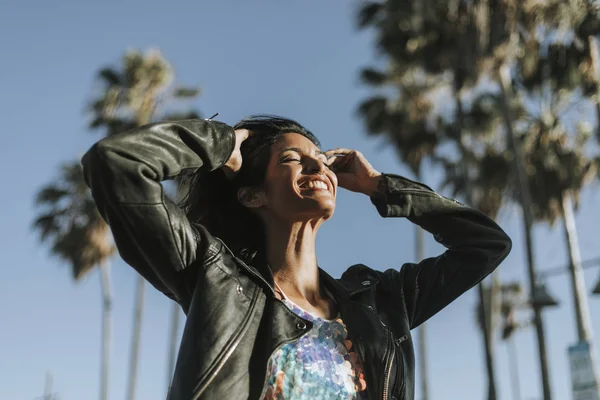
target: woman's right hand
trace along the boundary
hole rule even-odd
[[[252,132],[246,129],[238,129],[234,131],[235,133],[235,146],[233,151],[230,157],[226,162],[221,168],[224,172],[228,179],[232,179],[239,171],[242,165],[242,157],[240,148],[242,144],[246,139],[252,135]]]

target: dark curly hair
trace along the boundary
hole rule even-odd
[[[294,120],[271,115],[257,115],[246,118],[234,125],[233,129],[247,129],[255,133],[242,143],[241,150],[243,164],[237,175],[230,182],[221,169],[210,172],[203,170],[182,179],[179,190],[183,198],[179,205],[184,210],[190,222],[201,224],[213,235],[223,240],[234,253],[247,261],[252,261],[265,256],[265,232],[262,220],[253,212],[241,204],[236,196],[240,187],[255,187],[263,184],[271,154],[271,147],[284,133],[295,133],[300,134],[312,141],[316,146],[320,147],[320,142],[311,132]]]

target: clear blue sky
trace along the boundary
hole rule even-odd
[[[42,394],[45,372],[54,373],[55,389],[63,400],[97,400],[99,374],[100,294],[98,273],[92,273],[82,283],[72,283],[68,267],[51,258],[29,228],[34,212],[32,203],[35,190],[55,176],[57,164],[82,154],[98,137],[86,132],[85,104],[93,88],[94,73],[102,66],[117,61],[125,49],[159,47],[174,65],[180,82],[201,85],[204,93],[195,105],[206,115],[219,112],[222,120],[231,124],[247,114],[271,112],[296,118],[320,136],[325,147],[343,146],[362,150],[375,167],[385,172],[408,173],[397,161],[394,151],[366,135],[355,115],[356,105],[368,92],[358,84],[358,68],[375,60],[370,33],[356,33],[353,22],[354,3],[340,0],[296,2],[269,1],[161,2],[156,1],[90,2],[57,0],[52,2],[5,2],[0,13],[0,110],[2,129],[0,136],[0,165],[5,187],[0,198],[0,270],[0,400],[31,400]],[[364,196],[342,193],[334,219],[323,229],[319,239],[319,259],[322,266],[336,277],[352,263],[362,262],[383,270],[413,259],[413,227],[405,220],[382,220]],[[469,292],[427,323],[431,399],[483,400],[485,381],[481,340],[474,322],[475,291]],[[138,399],[164,399],[168,328],[170,304],[161,294],[149,289],[144,320]],[[563,301],[560,307],[545,314],[554,394],[557,400],[570,399],[566,347],[576,339],[568,277],[564,275],[547,281],[551,291]],[[113,358],[110,399],[124,399],[131,329],[134,271],[115,258],[113,273],[115,294]],[[523,400],[541,399],[533,329],[526,329],[516,335]],[[586,191],[577,218],[583,259],[600,256],[600,243],[597,235],[599,192]],[[536,254],[540,269],[563,265],[566,259],[561,225],[552,230],[544,226],[535,229]],[[521,228],[518,213],[513,209],[504,211],[500,223],[514,239],[514,251],[500,268],[502,280],[525,277]],[[506,345],[497,344],[497,367],[501,400],[511,400]],[[600,298],[589,298],[595,332],[600,332]],[[442,249],[428,238],[427,254],[436,255]],[[586,273],[588,289],[598,278],[598,269]],[[435,187],[439,177],[432,170],[425,180]]]

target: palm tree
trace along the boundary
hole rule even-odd
[[[108,227],[99,214],[87,188],[79,160],[62,166],[58,180],[43,187],[37,194],[35,201],[40,210],[32,226],[39,232],[41,240],[51,244],[51,253],[70,264],[73,279],[78,282],[96,266],[100,269],[100,280],[102,292],[102,334],[101,359],[100,400],[106,400],[108,393],[108,378],[111,342],[111,319],[112,295],[110,273],[110,259],[116,250],[110,237]]]
[[[363,118],[368,132],[377,135],[385,135],[386,139],[391,142],[398,151],[400,157],[410,168],[418,181],[422,179],[422,167],[424,159],[433,154],[438,142],[437,135],[430,127],[426,119],[426,115],[431,107],[431,100],[427,97],[433,93],[423,93],[423,85],[427,85],[427,82],[422,82],[411,73],[407,73],[395,85],[399,93],[398,97],[392,101],[380,96],[367,99],[359,106],[358,113]],[[423,400],[428,398],[428,388],[426,360],[426,327],[423,323],[419,328],[419,341],[421,388]],[[424,256],[424,241],[423,232],[420,227],[415,227],[415,247],[417,260],[422,260]],[[363,80],[372,85],[378,80],[382,83],[388,79],[384,74],[366,68],[363,72]]]
[[[90,102],[90,110],[93,118],[90,128],[104,128],[106,136],[123,131],[125,129],[146,125],[158,116],[156,111],[167,102],[195,98],[199,93],[198,88],[186,87],[170,87],[174,76],[172,67],[162,56],[158,51],[150,51],[144,54],[138,51],[129,51],[123,56],[121,68],[104,67],[98,74],[98,79],[101,85],[100,93]],[[135,398],[142,318],[144,301],[144,278],[138,274],[136,290],[133,321],[134,325],[131,347],[130,366],[127,395],[127,399],[131,400]],[[161,115],[162,119],[172,119],[195,118],[199,115],[192,111]],[[171,329],[172,335],[176,335],[179,326],[175,326]],[[173,318],[173,324],[179,324],[178,318]],[[178,308],[174,307],[172,312],[179,313]]]
[[[100,400],[107,400],[109,370],[112,296],[110,282],[109,259],[115,252],[109,229],[99,214],[84,180],[79,161],[62,166],[58,180],[42,188],[37,195],[36,202],[41,211],[34,222],[34,228],[40,231],[41,240],[51,242],[51,252],[72,265],[74,279],[78,281],[95,266],[100,266],[103,300],[103,321]],[[155,118],[170,119],[197,118],[198,114],[192,111],[158,114],[158,110],[169,102],[191,99],[199,94],[199,89],[187,87],[172,87],[173,73],[171,66],[156,50],[143,54],[138,51],[129,51],[123,56],[122,68],[103,68],[98,72],[99,89],[90,104],[89,110],[92,117],[90,129],[103,129],[103,134],[107,136],[149,123]],[[144,299],[144,280],[138,275],[135,298],[134,319],[127,398],[131,400],[135,398],[135,392]],[[171,329],[176,339],[178,325]],[[172,323],[179,324],[178,318],[174,318]],[[174,307],[174,313],[180,312]]]
[[[591,180],[598,168],[598,156],[590,156],[586,148],[592,133],[588,115],[577,108],[590,101],[590,97],[598,92],[598,80],[594,73],[593,63],[594,53],[593,40],[586,40],[590,25],[598,26],[598,15],[591,16],[592,4],[579,1],[551,1],[543,2],[520,3],[519,17],[512,21],[519,34],[512,36],[524,50],[507,57],[505,66],[496,66],[497,70],[503,69],[506,73],[508,64],[513,64],[511,75],[500,74],[501,89],[499,99],[500,109],[504,118],[510,146],[505,150],[516,155],[517,175],[519,182],[513,189],[505,192],[509,195],[521,194],[527,235],[530,243],[529,230],[534,221],[544,221],[553,223],[558,219],[563,219],[570,262],[579,338],[586,341],[591,335],[574,219],[574,210],[581,190]],[[513,95],[521,106],[520,115],[509,115],[515,106],[507,104]],[[535,276],[530,269],[531,285],[535,283]],[[545,398],[549,398],[549,387],[545,384]],[[508,185],[512,180],[505,177],[500,180]],[[495,172],[501,174],[511,170],[501,169]],[[587,121],[578,125],[572,121]],[[579,115],[573,116],[575,110]]]
[[[368,2],[361,7],[358,17],[360,27],[374,27],[377,32],[377,48],[389,60],[388,70],[384,73],[371,69],[363,70],[363,78],[373,86],[400,87],[398,100],[387,101],[388,96],[376,96],[364,102],[360,108],[361,113],[367,120],[367,127],[370,133],[385,133],[400,152],[401,158],[408,163],[418,176],[419,164],[410,158],[421,157],[422,151],[436,159],[440,158],[437,145],[440,141],[455,143],[460,160],[472,162],[474,155],[469,150],[466,143],[471,133],[488,134],[495,132],[489,127],[483,131],[482,126],[491,123],[484,120],[488,113],[481,113],[475,123],[479,124],[478,130],[469,129],[470,122],[465,117],[464,93],[476,85],[485,69],[489,62],[487,58],[498,57],[499,49],[507,46],[506,20],[510,11],[510,2],[504,2],[477,0],[472,2],[435,0],[423,1],[407,1],[395,0],[383,2]],[[483,330],[484,344],[488,377],[488,399],[496,399],[492,344],[492,340],[487,330]],[[466,163],[453,160],[457,167],[462,168],[460,192],[464,194],[468,203],[473,204],[470,173]],[[434,94],[443,97],[445,103],[453,106],[448,110],[434,110],[432,99]],[[480,303],[483,303],[483,286],[479,286]],[[454,115],[443,118],[444,111]],[[406,88],[407,77],[413,84]]]
[[[512,74],[516,92],[530,104],[527,115],[515,124],[515,135],[523,154],[523,162],[529,172],[526,177],[531,197],[531,212],[534,219],[552,224],[561,219],[563,223],[568,252],[578,334],[579,341],[590,341],[592,334],[574,217],[581,191],[596,175],[599,157],[589,153],[589,145],[593,133],[590,116],[579,107],[586,103],[597,103],[598,80],[594,72],[594,42],[585,35],[590,33],[590,24],[598,26],[597,6],[590,2],[573,0],[564,2],[554,1],[534,6],[536,19],[522,19],[523,33],[521,39],[529,50],[516,59],[516,71]],[[599,371],[595,371],[597,382]]]

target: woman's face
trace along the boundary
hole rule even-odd
[[[337,177],[329,168],[327,164],[327,157],[312,141],[297,133],[289,133],[281,136],[279,140],[272,145],[270,158],[267,168],[265,181],[261,196],[263,197],[263,204],[269,212],[275,214],[276,218],[291,221],[323,220],[330,218],[334,212],[337,188]]]

